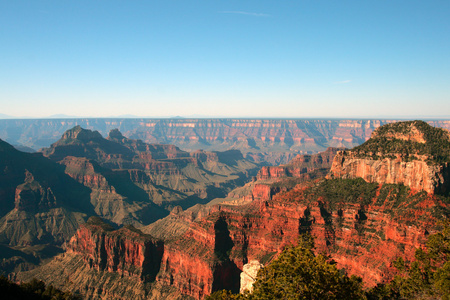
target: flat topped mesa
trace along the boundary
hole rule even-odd
[[[369,182],[397,184],[403,184],[416,191],[425,191],[429,193],[446,194],[450,192],[450,134],[447,130],[433,127],[422,121],[408,121],[383,125],[373,132],[371,138],[363,144],[350,150],[340,151],[334,159],[329,178],[353,178],[360,177]]]

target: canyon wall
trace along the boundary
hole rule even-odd
[[[296,243],[300,233],[310,233],[315,239],[315,252],[329,254],[336,262],[338,268],[347,270],[348,274],[360,276],[367,287],[388,281],[397,273],[391,262],[400,257],[406,260],[414,260],[414,250],[424,246],[428,235],[438,229],[438,221],[450,216],[450,197],[435,194],[438,188],[447,187],[450,139],[447,131],[434,128],[422,122],[403,122],[379,128],[366,143],[351,150],[341,151],[330,149],[321,154],[300,156],[285,166],[263,168],[253,181],[229,194],[229,198],[214,201],[206,205],[195,205],[184,211],[180,206],[175,207],[167,217],[147,226],[140,228],[145,235],[130,227],[112,231],[106,224],[82,226],[68,246],[69,252],[42,268],[17,275],[19,280],[36,277],[56,286],[78,291],[90,298],[94,290],[99,298],[105,295],[124,298],[130,278],[138,277],[140,286],[135,285],[134,293],[143,299],[168,299],[185,296],[200,299],[217,290],[226,289],[237,292],[240,288],[240,275],[249,262],[266,265],[279,255],[285,246]],[[191,156],[204,165],[233,157],[230,153],[223,155],[198,151]],[[143,266],[147,256],[141,242],[147,243],[153,259],[147,266],[152,275],[145,278]],[[51,275],[62,269],[68,278],[64,281]],[[440,166],[434,172],[439,180],[429,179],[432,166]],[[115,277],[117,281],[105,283],[104,278]],[[328,179],[323,177],[333,162]],[[84,278],[93,278],[87,283]],[[71,275],[73,269],[77,275]]]
[[[338,152],[334,159],[329,176],[329,178],[362,178],[368,182],[376,182],[382,184],[402,184],[408,186],[415,191],[424,191],[431,193],[447,194],[450,190],[450,132],[445,129],[432,127],[421,121],[409,121],[381,126],[374,131],[370,140],[351,150],[346,150]]]
[[[86,224],[82,224],[76,233],[67,244],[67,252],[80,254],[89,267],[101,271],[116,272],[122,276],[133,277],[144,282],[154,280],[159,269],[164,247],[162,242],[154,239],[150,236],[146,235],[130,226],[119,229],[114,231],[101,221],[96,223],[90,220]]]
[[[322,175],[323,176],[327,174],[332,165],[335,155],[342,149],[329,147],[326,151],[311,155],[298,155],[287,164],[278,166],[263,166],[257,175],[257,180],[263,180],[287,177],[295,177],[299,178],[304,177],[308,179],[313,179],[318,176]]]
[[[48,146],[59,139],[65,131],[77,125],[87,129],[97,130],[105,137],[110,130],[117,128],[128,138],[139,139],[149,143],[156,143],[173,144],[189,151],[201,149],[212,151],[221,151],[231,149],[241,150],[246,156],[256,161],[265,161],[276,165],[290,161],[295,154],[313,153],[323,151],[328,147],[344,147],[349,148],[361,144],[369,138],[373,130],[384,124],[394,122],[394,120],[362,120],[310,119],[165,119],[29,119],[25,120],[0,120],[0,138],[14,145],[22,145],[37,149]],[[427,122],[433,126],[450,129],[450,121],[444,120],[434,120]]]
[[[268,186],[265,192],[246,205],[234,206],[223,204],[210,206],[199,215],[187,221],[188,226],[181,232],[167,238],[163,246],[150,236],[127,231],[123,228],[115,231],[93,226],[82,226],[68,245],[69,252],[62,259],[65,269],[70,269],[74,255],[82,258],[91,270],[101,271],[97,277],[103,278],[118,273],[121,277],[113,286],[124,285],[131,278],[135,278],[144,285],[151,282],[153,286],[164,287],[195,299],[202,299],[211,292],[225,288],[237,292],[240,287],[240,275],[249,262],[266,265],[281,252],[286,245],[296,244],[299,233],[309,232],[315,237],[317,253],[328,253],[337,263],[338,268],[343,268],[351,275],[361,276],[368,287],[390,279],[397,273],[391,262],[399,257],[410,260],[414,258],[415,249],[424,245],[428,234],[432,233],[438,220],[449,212],[449,207],[436,196],[422,192],[414,194],[409,190],[398,185],[381,185],[365,182],[360,179],[332,179],[300,184],[289,190],[273,189]],[[102,282],[87,284],[86,290],[91,291],[101,286],[102,292],[120,299],[122,294],[114,294],[113,288]],[[146,257],[144,245],[152,249],[152,260],[148,267],[156,277],[142,277]],[[186,215],[194,215],[188,211],[183,212],[178,209],[171,214],[173,227],[177,218],[186,222]],[[52,279],[51,284],[65,286],[62,282]],[[254,193],[264,185],[260,184],[255,187]],[[172,298],[167,294],[156,299]],[[152,288],[143,294],[153,294]],[[124,286],[118,290],[125,291]],[[75,280],[74,287],[79,285]]]
[[[432,164],[428,164],[423,160],[415,160],[407,162],[403,161],[401,157],[393,158],[385,158],[381,160],[375,160],[367,158],[359,158],[345,150],[337,154],[334,160],[330,174],[331,177],[342,178],[362,178],[368,182],[373,182],[393,184],[403,184],[408,186],[415,191],[419,191],[423,190],[429,193],[447,193],[450,189],[449,183],[450,179],[450,166],[448,162],[440,165]]]

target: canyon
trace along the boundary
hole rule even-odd
[[[224,196],[234,188],[243,184],[259,170],[258,165],[245,159],[239,151],[212,152],[198,151],[191,153],[183,151],[173,145],[147,144],[138,140],[127,139],[117,130],[112,130],[106,139],[96,131],[86,130],[78,126],[66,131],[57,142],[37,153],[25,153],[17,150],[6,142],[0,140],[1,169],[0,200],[0,253],[4,253],[1,270],[5,273],[30,269],[63,250],[62,246],[74,235],[81,224],[85,223],[90,216],[100,216],[115,226],[132,225],[139,227],[149,224],[168,215],[174,206],[179,206],[185,209],[199,203],[206,203],[215,198]]]
[[[65,131],[77,126],[87,129],[98,131],[101,135],[106,136],[112,129],[117,129],[130,139],[139,139],[147,143],[171,144],[189,152],[202,149],[209,151],[240,150],[246,158],[255,162],[264,162],[270,165],[276,165],[288,162],[298,154],[311,154],[326,150],[327,147],[341,147],[350,148],[361,144],[367,140],[375,129],[382,125],[394,122],[396,120],[382,119],[363,120],[327,119],[185,119],[181,118],[169,119],[81,119],[46,119],[0,120],[0,138],[13,145],[30,147],[36,150],[49,146],[58,140]],[[450,120],[429,120],[429,124],[435,127],[450,129]]]
[[[397,272],[391,262],[400,257],[413,261],[415,249],[424,246],[427,236],[438,228],[437,222],[450,216],[449,184],[446,152],[450,144],[447,130],[432,127],[424,123],[402,122],[383,126],[376,130],[368,141],[353,149],[329,148],[318,154],[296,155],[289,163],[276,166],[262,166],[246,182],[229,189],[227,194],[207,202],[184,206],[175,201],[173,205],[154,202],[156,206],[171,211],[166,216],[148,224],[142,222],[126,223],[113,217],[98,218],[98,210],[86,223],[78,225],[78,229],[65,244],[65,252],[56,256],[46,264],[32,270],[11,273],[9,277],[19,281],[36,277],[61,289],[69,290],[90,299],[203,299],[213,291],[224,289],[240,292],[242,276],[247,287],[252,284],[249,269],[269,264],[287,245],[296,244],[299,234],[310,233],[315,239],[316,252],[329,254],[336,263],[350,275],[361,276],[367,288],[390,280]],[[108,172],[123,172],[125,166],[133,166],[133,173],[126,169],[128,175],[120,178],[131,178],[135,185],[140,185],[146,176],[178,174],[189,163],[189,171],[198,166],[208,171],[229,169],[246,161],[245,165],[250,166],[243,156],[234,151],[218,152],[198,151],[187,153],[176,148],[162,147],[156,154],[143,142],[126,138],[117,131],[112,131],[106,141],[98,134],[75,128],[58,142],[42,153],[60,165],[69,178],[92,191],[104,190],[110,193],[117,189],[104,184],[111,181]],[[45,189],[34,185],[30,188],[38,196],[38,205],[53,205],[53,199]],[[29,184],[34,179],[25,173],[22,183]],[[437,178],[431,186],[420,176]],[[60,155],[64,147],[71,149],[69,156]],[[434,166],[433,173],[426,172],[424,166]],[[116,149],[106,145],[120,140]],[[394,165],[409,166],[404,168],[390,168]]]

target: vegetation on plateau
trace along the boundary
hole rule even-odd
[[[420,156],[424,155],[428,157],[427,162],[441,164],[441,163],[450,162],[450,140],[448,132],[441,128],[436,128],[422,121],[407,121],[383,125],[377,129],[377,135],[373,137],[361,145],[351,149],[357,156],[363,158],[370,157],[374,159],[394,158],[394,154],[400,154],[404,161],[413,160],[416,155]],[[413,134],[412,128],[417,128],[423,135],[425,143],[408,140],[399,139],[392,137],[397,134],[406,135]]]
[[[438,201],[446,204],[446,206],[434,205],[427,207],[419,205],[431,196],[425,192],[419,192],[413,193],[408,186],[396,184],[385,184],[371,183],[367,182],[361,178],[349,179],[336,178],[336,179],[321,180],[307,189],[298,192],[292,191],[291,201],[296,201],[300,199],[305,199],[307,203],[312,204],[319,200],[330,213],[343,209],[350,204],[356,204],[360,205],[361,209],[365,209],[367,205],[383,206],[384,211],[396,219],[401,217],[409,226],[408,222],[423,219],[432,216],[437,219],[444,217],[450,213],[449,209],[445,207],[450,203],[450,197],[439,195],[434,195],[434,201]],[[422,215],[416,215],[415,213],[418,209],[427,213]]]

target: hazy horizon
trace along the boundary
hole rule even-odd
[[[251,116],[253,117],[245,116],[214,116],[198,115],[176,116],[140,116],[130,115],[108,116],[99,117],[93,116],[78,116],[54,115],[41,117],[19,116],[12,116],[0,114],[0,120],[19,120],[34,119],[38,120],[53,119],[69,120],[72,119],[276,119],[301,119],[336,119],[365,120],[370,119],[401,120],[450,120],[450,115],[432,116],[388,116],[390,115],[382,116],[352,116],[344,117],[322,116],[300,117],[289,117]]]
[[[105,118],[129,116],[139,118],[170,118],[176,116],[206,118],[314,118],[373,119],[380,118],[403,119],[419,118],[428,119],[449,118],[450,114],[450,1],[282,1],[172,1],[128,2],[113,0],[105,2],[81,1],[19,1],[0,2],[0,118],[52,118],[56,115],[79,118]]]

